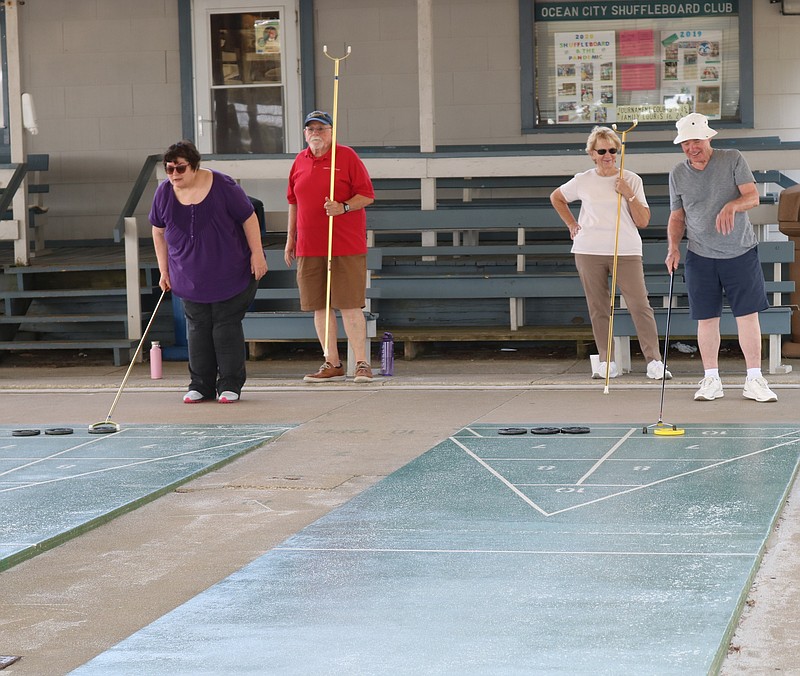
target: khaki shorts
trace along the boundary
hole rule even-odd
[[[331,307],[338,309],[364,308],[365,304],[366,272],[366,254],[349,256],[334,256],[331,261]],[[298,257],[297,280],[300,293],[301,309],[307,311],[324,310],[326,306],[327,276],[327,257]]]

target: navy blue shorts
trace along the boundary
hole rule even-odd
[[[717,259],[704,257],[688,251],[685,259],[684,272],[689,301],[691,318],[695,320],[709,319],[721,316],[723,304],[723,290],[735,318],[766,310],[770,306],[765,289],[764,277],[756,246],[743,255],[728,259]]]

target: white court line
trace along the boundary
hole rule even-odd
[[[37,482],[30,482],[23,485],[0,489],[0,493],[4,493],[22,489],[56,483],[98,474],[106,473],[137,466],[149,464],[197,454],[250,442],[267,440],[274,437],[255,437],[251,439],[241,439],[228,443],[196,450],[134,462],[107,468],[99,469]],[[0,474],[1,476],[50,458],[44,458],[33,463],[16,468]]]
[[[322,547],[285,547],[279,546],[270,551],[305,552],[358,553],[397,553],[464,554],[494,554],[517,555],[566,556],[662,557],[694,557],[727,558],[741,557],[754,558],[759,552],[669,552],[649,551],[645,552],[629,551],[551,550],[507,550],[485,549],[423,549],[401,548],[344,548]]]
[[[659,463],[707,462],[714,462],[719,459],[716,457],[696,457],[668,458],[652,458],[646,457],[638,458],[632,457],[630,458],[611,458],[607,462],[616,463],[636,462]],[[546,461],[553,462],[557,461],[562,462],[583,462],[593,460],[593,457],[548,457],[542,456],[520,457],[484,457],[485,461],[500,462],[506,461],[517,462],[533,462]]]
[[[581,485],[590,476],[632,435],[636,428],[631,428],[626,435],[619,439],[617,443],[601,458],[594,465],[584,476],[579,479],[576,485]]]
[[[555,389],[561,391],[597,391],[597,384],[571,384],[551,382],[508,384],[469,384],[447,383],[409,384],[381,382],[374,381],[370,384],[364,384],[358,388],[358,392],[368,392],[402,390],[411,391],[468,390],[472,391],[493,390],[504,391],[551,391]],[[4,388],[0,387],[0,392],[7,394],[62,394],[77,395],[114,393],[114,388],[66,386],[64,387],[47,387],[25,388],[14,387]],[[244,394],[281,392],[290,393],[294,392],[303,393],[311,391],[321,392],[317,385],[305,385],[293,382],[282,385],[247,385]],[[185,386],[135,386],[127,385],[125,392],[176,392],[185,393]],[[655,383],[631,383],[625,384],[615,383],[615,391],[640,390],[656,390],[660,386]],[[352,385],[336,385],[332,383],[325,386],[324,392],[354,392]],[[800,389],[800,384],[792,383],[771,383],[769,388],[780,390]],[[669,386],[673,390],[697,390],[697,382],[689,384],[674,383]]]
[[[800,438],[793,440],[760,450],[751,452],[744,455],[723,460],[704,467],[698,468],[657,480],[650,483],[646,484],[610,495],[595,499],[576,505],[552,512],[547,514],[547,516],[552,516],[630,493],[647,488],[676,479],[688,476],[757,455],[786,446],[800,442]]]
[[[570,483],[517,483],[516,486],[523,487],[574,487],[578,484]],[[589,484],[583,487],[594,488],[623,488],[628,487],[639,486],[642,484],[629,484]]]
[[[656,480],[646,484],[636,485],[630,488],[554,511],[548,512],[540,507],[516,486],[523,486],[527,484],[514,484],[509,481],[490,465],[459,442],[456,437],[449,438],[529,505],[544,516],[548,517],[581,508],[610,499],[618,497],[663,483],[715,468],[727,464],[800,442],[800,437],[796,437],[788,441],[742,455],[717,461],[708,458],[698,459],[702,462],[706,461],[712,463],[700,467]],[[628,432],[581,480],[585,479],[621,445],[638,428],[630,428]],[[733,437],[727,436],[723,437],[712,436],[707,438],[730,441]],[[542,484],[542,486],[568,486],[572,484]],[[777,435],[770,435],[767,439],[774,440]],[[763,430],[768,428],[758,427],[748,428],[753,429]],[[545,459],[531,458],[535,460],[548,461]],[[708,429],[719,429],[719,427],[709,427]],[[625,459],[613,462],[623,462],[629,459]],[[787,435],[777,437],[782,438]]]
[[[45,461],[54,459],[65,454],[81,448],[87,446],[98,443],[104,438],[98,435],[98,437],[56,453],[50,455],[2,472],[0,472],[0,477],[10,474],[16,471],[30,467]],[[118,432],[115,434],[119,434],[123,432]]]
[[[521,499],[543,515],[547,516],[549,515],[504,477],[471,451],[454,437],[449,438],[465,452],[497,478]]]

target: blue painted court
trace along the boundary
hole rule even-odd
[[[0,571],[158,497],[191,479],[216,468],[280,435],[292,426],[244,425],[131,425],[114,434],[89,435],[85,425],[58,425],[48,429],[69,428],[75,431],[68,435],[47,435],[41,427],[37,436],[15,437],[11,426],[0,426]]]
[[[500,436],[497,429],[511,424],[467,427],[247,566],[78,669],[75,674],[448,674],[708,674],[718,669],[770,532],[795,475],[800,455],[800,427],[772,425],[687,425],[685,437],[643,436],[640,425],[593,425],[588,435]]]

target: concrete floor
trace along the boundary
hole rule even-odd
[[[661,384],[646,380],[641,371],[611,381],[609,395],[603,394],[603,382],[588,379],[588,361],[557,358],[528,359],[524,353],[482,353],[424,356],[413,362],[398,362],[394,377],[366,385],[347,384],[304,386],[300,376],[317,368],[317,355],[249,363],[249,380],[241,403],[186,406],[180,400],[188,379],[184,363],[167,363],[163,380],[150,381],[147,365],[136,365],[112,417],[119,423],[186,422],[220,423],[245,422],[300,424],[278,440],[135,511],[2,573],[3,593],[0,599],[0,654],[24,656],[7,673],[46,675],[67,673],[235,571],[469,423],[546,422],[571,419],[575,424],[657,422]],[[794,489],[774,535],[723,669],[722,674],[800,673],[800,489]],[[1,422],[23,426],[71,421],[87,425],[105,418],[127,367],[80,365],[60,368],[24,365],[0,362]],[[664,420],[677,423],[800,422],[800,362],[791,374],[768,377],[780,399],[774,404],[757,404],[741,398],[742,360],[724,360],[725,398],[714,402],[694,402],[691,397],[701,374],[700,360],[680,357],[670,365],[676,379],[667,383]]]

